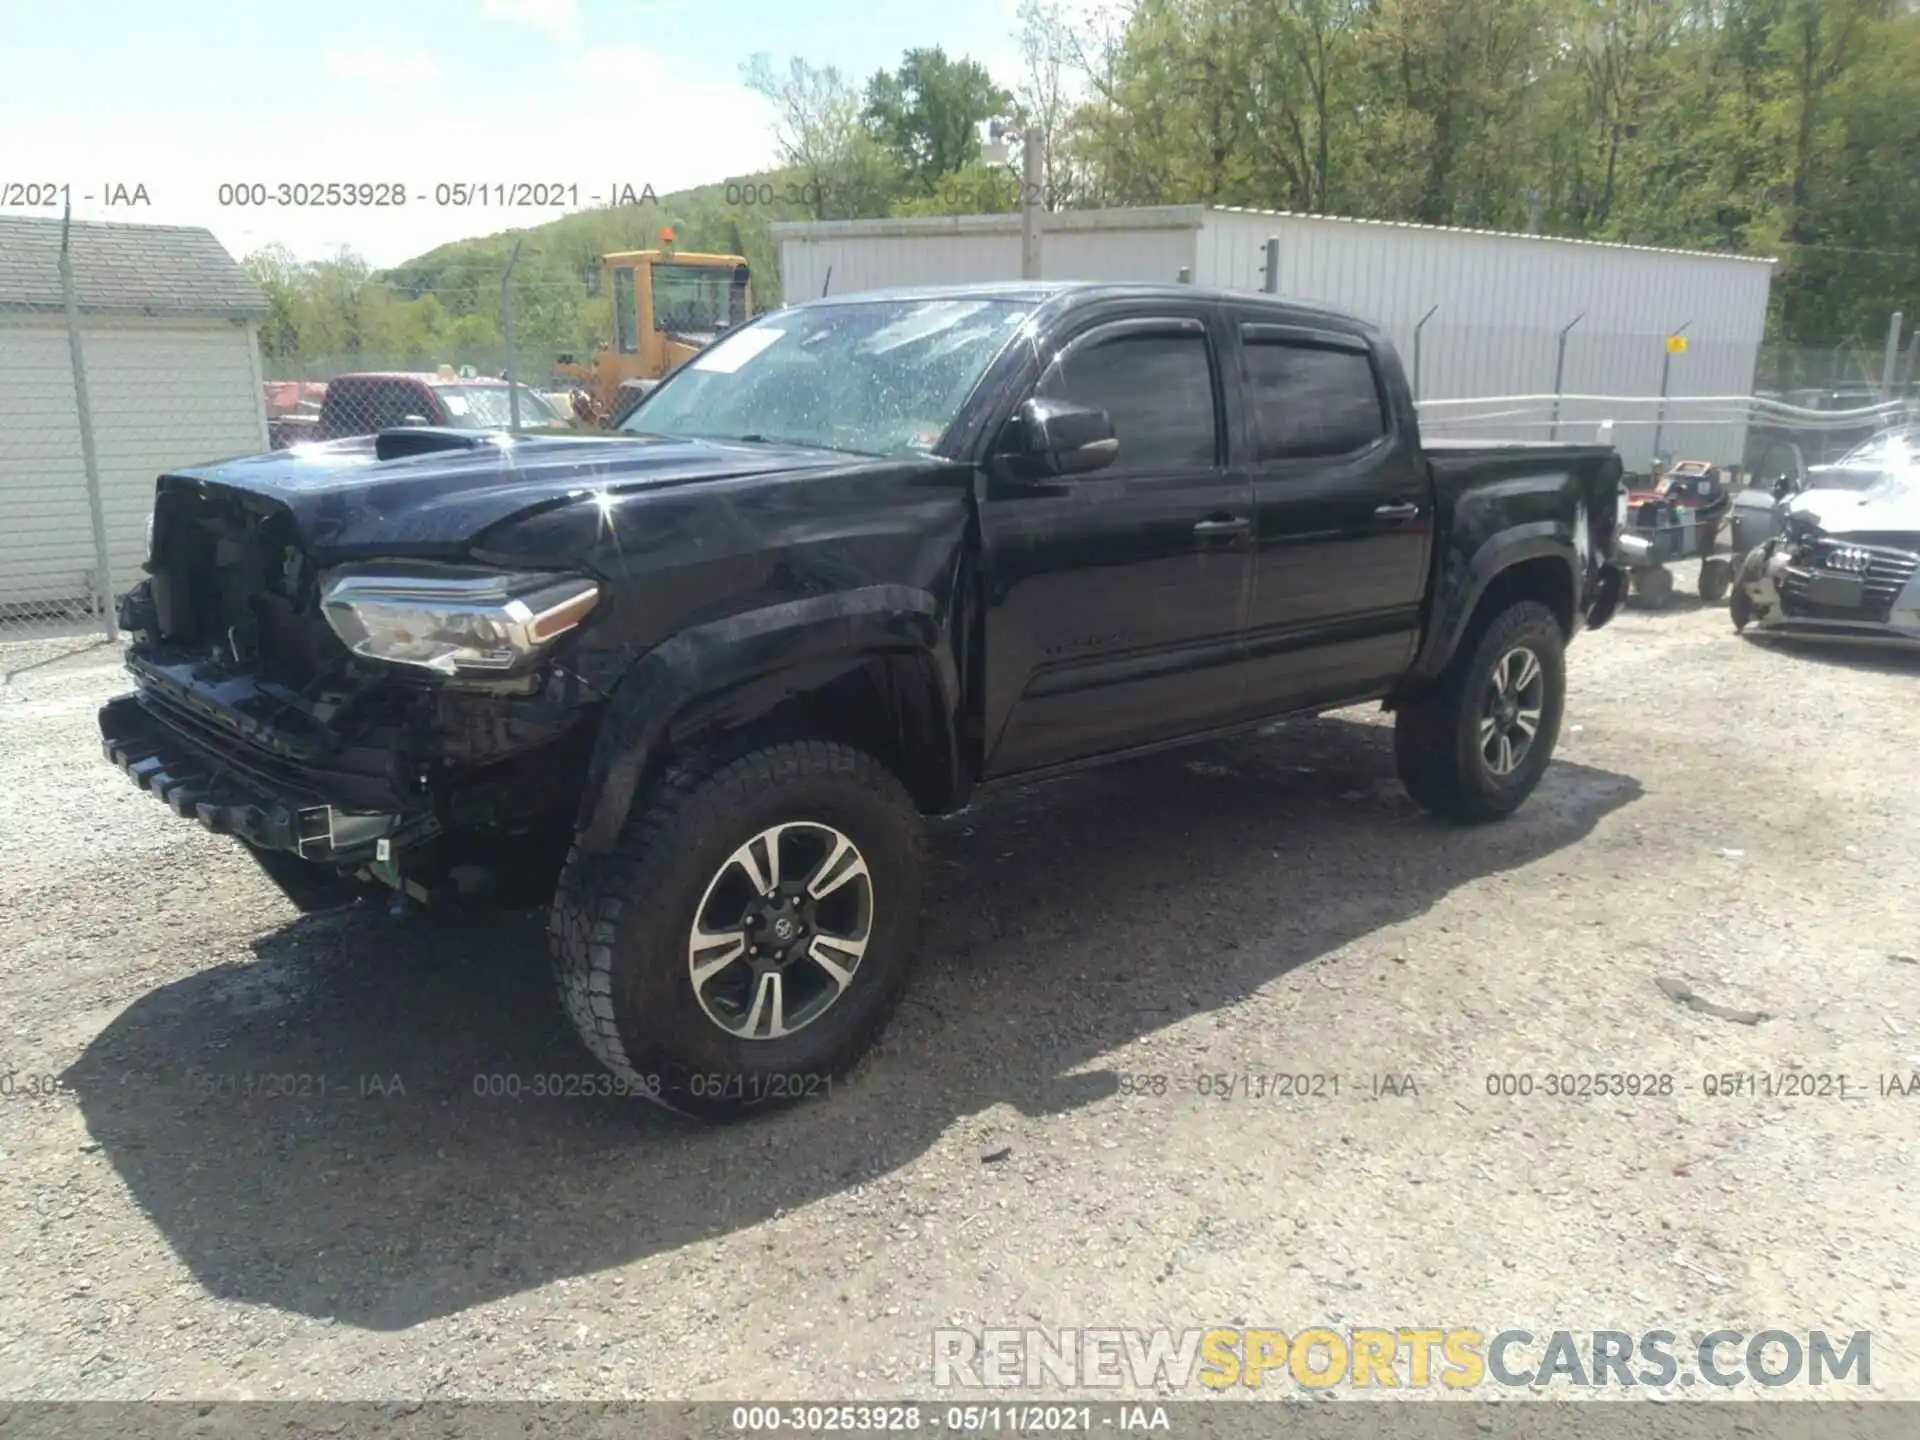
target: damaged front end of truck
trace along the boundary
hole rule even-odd
[[[585,576],[513,573],[451,559],[318,565],[293,511],[276,497],[188,475],[168,475],[158,485],[146,579],[122,599],[119,614],[136,689],[107,703],[99,718],[107,758],[177,813],[239,840],[298,906],[315,909],[375,881],[416,900],[486,888],[510,876],[539,894],[565,856],[577,776],[584,771],[600,696],[565,663],[570,634],[600,600],[598,584]]]

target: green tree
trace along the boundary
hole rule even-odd
[[[894,72],[876,72],[867,83],[864,115],[871,134],[891,155],[915,192],[932,195],[941,177],[956,172],[980,159],[980,129],[987,120],[1006,113],[1012,100],[978,61],[949,58],[941,47],[909,50]]]
[[[861,96],[834,66],[816,67],[797,57],[789,61],[784,72],[777,71],[766,54],[756,54],[742,67],[745,83],[768,102],[773,116],[773,139],[782,163],[791,173],[804,206],[815,220],[884,215],[900,184],[898,171],[885,151],[863,127]]]
[[[242,262],[242,266],[264,293],[269,309],[259,328],[259,341],[263,356],[279,359],[298,359],[301,355],[301,335],[308,305],[308,272],[284,245],[272,244],[252,252]]]

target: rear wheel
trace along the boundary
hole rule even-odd
[[[1489,617],[1467,641],[1446,674],[1432,688],[1401,704],[1396,715],[1396,757],[1400,777],[1416,801],[1429,811],[1463,823],[1480,823],[1510,815],[1533,791],[1550,760],[1560,727],[1565,697],[1564,638],[1555,615],[1541,603],[1523,600]]]
[[[1717,604],[1725,600],[1731,587],[1735,568],[1733,559],[1727,556],[1710,556],[1702,559],[1698,585],[1698,594],[1703,601],[1709,604]]]
[[[671,775],[606,856],[570,858],[553,907],[549,936],[562,1000],[582,1039],[627,1091],[702,1118],[721,1120],[829,1091],[875,1040],[901,999],[910,970],[922,888],[921,820],[900,782],[873,758],[838,743],[798,740]]]
[[[1736,631],[1744,631],[1756,617],[1754,600],[1750,588],[1759,582],[1764,574],[1767,556],[1763,550],[1754,550],[1742,559],[1729,601],[1730,616]]]
[[[1632,571],[1633,595],[1649,608],[1662,608],[1670,601],[1674,588],[1671,572],[1663,565]]]

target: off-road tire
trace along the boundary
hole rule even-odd
[[[1521,601],[1476,620],[1445,673],[1431,686],[1401,702],[1396,711],[1395,745],[1398,774],[1413,798],[1427,811],[1462,824],[1482,823],[1510,816],[1534,789],[1552,757],[1564,713],[1565,693],[1564,637],[1554,613],[1538,602]],[[1519,646],[1533,651],[1543,673],[1540,723],[1518,767],[1505,777],[1495,774],[1479,748],[1479,727],[1495,665]]]
[[[841,743],[797,739],[732,754],[721,751],[672,769],[642,795],[615,846],[603,855],[570,854],[551,907],[548,940],[561,1000],[581,1039],[613,1077],[618,1093],[646,1098],[703,1120],[722,1121],[827,1093],[875,1041],[901,1000],[911,972],[925,870],[922,820],[901,782],[874,758]],[[696,997],[688,968],[688,936],[706,888],[734,850],[771,825],[799,820],[831,825],[853,841],[867,861],[873,892],[872,931],[850,985],[818,1019],[779,1039],[741,1039],[713,1023]]]

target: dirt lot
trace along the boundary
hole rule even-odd
[[[93,710],[122,680],[104,649],[18,674],[0,690],[0,1064],[13,1078],[0,1123],[0,1395],[12,1397],[863,1397],[930,1392],[930,1330],[942,1326],[1359,1325],[1873,1331],[1873,1394],[1920,1399],[1920,1099],[1881,1095],[1880,1077],[1920,1070],[1919,665],[1784,652],[1737,641],[1722,613],[1687,607],[1625,617],[1574,647],[1568,734],[1539,795],[1508,824],[1462,832],[1423,819],[1391,778],[1390,730],[1359,711],[1004,794],[938,827],[939,871],[917,987],[879,1052],[826,1103],[712,1132],[630,1102],[476,1094],[587,1066],[549,993],[538,917],[449,924],[359,909],[300,919],[233,846],[180,821],[98,758]],[[1848,1077],[1848,1094],[1705,1096],[1703,1075],[1794,1070]],[[1562,1071],[1673,1076],[1667,1095],[1558,1099],[1544,1089]],[[1197,1076],[1336,1076],[1310,1098],[1202,1097]],[[1677,1004],[1656,976],[1763,1019],[1750,1025]],[[1502,1077],[1526,1075],[1533,1095],[1492,1096]]]

